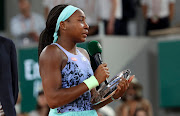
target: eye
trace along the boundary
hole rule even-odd
[[[79,19],[78,21],[83,22],[83,19]]]

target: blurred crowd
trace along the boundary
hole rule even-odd
[[[70,4],[76,6],[80,8],[84,11],[86,16],[86,20],[89,26],[89,36],[100,35],[98,34],[111,35],[136,36],[138,27],[136,19],[137,15],[137,8],[141,8],[144,18],[145,23],[144,28],[144,35],[149,36],[150,31],[169,28],[174,15],[175,0],[43,0],[44,14],[40,14],[32,11],[32,0],[18,0],[18,4],[19,12],[16,16],[12,17],[10,24],[10,31],[13,38],[18,44],[15,46],[25,46],[34,43],[38,44],[40,34],[45,27],[45,22],[49,12],[53,7],[59,4]],[[110,111],[112,115],[120,116],[153,116],[153,112],[152,110],[151,103],[142,96],[142,87],[140,83],[138,83],[137,79],[134,79],[126,93],[122,98],[116,110],[106,106],[105,110],[99,110],[99,116],[108,116]],[[18,110],[20,106],[17,105],[21,103],[20,96],[16,107],[18,116],[47,116],[49,109],[43,91],[40,91],[37,98],[37,106],[35,110],[28,113],[21,112],[21,110]]]
[[[80,8],[84,11],[86,16],[86,20],[89,26],[89,36],[98,35],[98,34],[113,35],[134,36],[138,36],[137,31],[139,27],[137,24],[137,8],[142,8],[142,14],[144,17],[144,35],[148,36],[151,31],[169,28],[174,15],[175,0],[43,0],[42,3],[44,10],[44,14],[39,14],[35,12],[32,12],[32,0],[18,0],[19,13],[11,19],[10,25],[10,30],[11,34],[18,44],[19,45],[27,45],[30,43],[37,43],[41,32],[45,27],[45,21],[47,17],[50,10],[55,6],[59,4],[70,4],[76,6]]]
[[[21,94],[19,94],[18,100],[16,106],[15,105],[17,116],[48,116],[49,111],[50,109],[48,105],[43,91],[41,91],[43,90],[39,91],[37,98],[37,104],[34,110],[33,110],[29,112],[25,112],[21,111]]]

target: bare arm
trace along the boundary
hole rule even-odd
[[[111,9],[112,7],[111,12],[111,13],[110,17],[111,15],[110,20],[112,22],[116,21],[115,20],[115,15],[117,7],[117,0],[111,0],[112,2],[112,4]]]
[[[144,18],[147,18],[147,10],[148,6],[146,5],[142,5],[142,9]]]
[[[83,83],[80,84],[74,87],[68,88],[61,88],[62,82],[62,78],[61,71],[60,71],[63,59],[61,54],[59,54],[60,51],[56,46],[50,45],[41,53],[39,63],[40,69],[40,73],[42,80],[44,91],[48,104],[50,108],[54,108],[65,105],[66,104],[76,99],[81,95],[88,90],[87,86]]]
[[[62,77],[61,72],[60,70],[64,59],[63,54],[60,50],[60,49],[53,45],[49,45],[49,46],[45,48],[42,52],[40,56],[39,62],[40,70],[40,75],[41,75],[44,92],[49,106],[51,108],[56,108],[62,106],[71,102],[78,98],[81,95],[88,90],[88,88],[85,83],[82,83],[76,86],[68,88],[61,88],[62,82]],[[97,74],[95,75],[98,82],[101,83],[108,77],[109,77],[109,75],[106,69],[106,65],[104,64],[103,64],[99,66],[97,70]]]
[[[174,16],[174,10],[175,6],[174,3],[170,3],[169,6],[169,18],[171,22]]]
[[[122,113],[121,111],[122,116],[128,116],[129,114],[128,109],[125,105],[123,108],[122,106]]]
[[[111,13],[107,27],[107,34],[113,34],[114,30],[115,16],[117,5],[117,0],[111,0],[112,4],[111,5]]]

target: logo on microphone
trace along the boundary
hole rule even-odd
[[[97,44],[100,49],[102,49],[102,45],[101,47],[100,43]]]
[[[74,57],[71,57],[71,60],[76,61],[78,60]]]

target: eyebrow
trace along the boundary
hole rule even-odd
[[[78,16],[84,18],[86,19],[86,17],[84,16]]]

